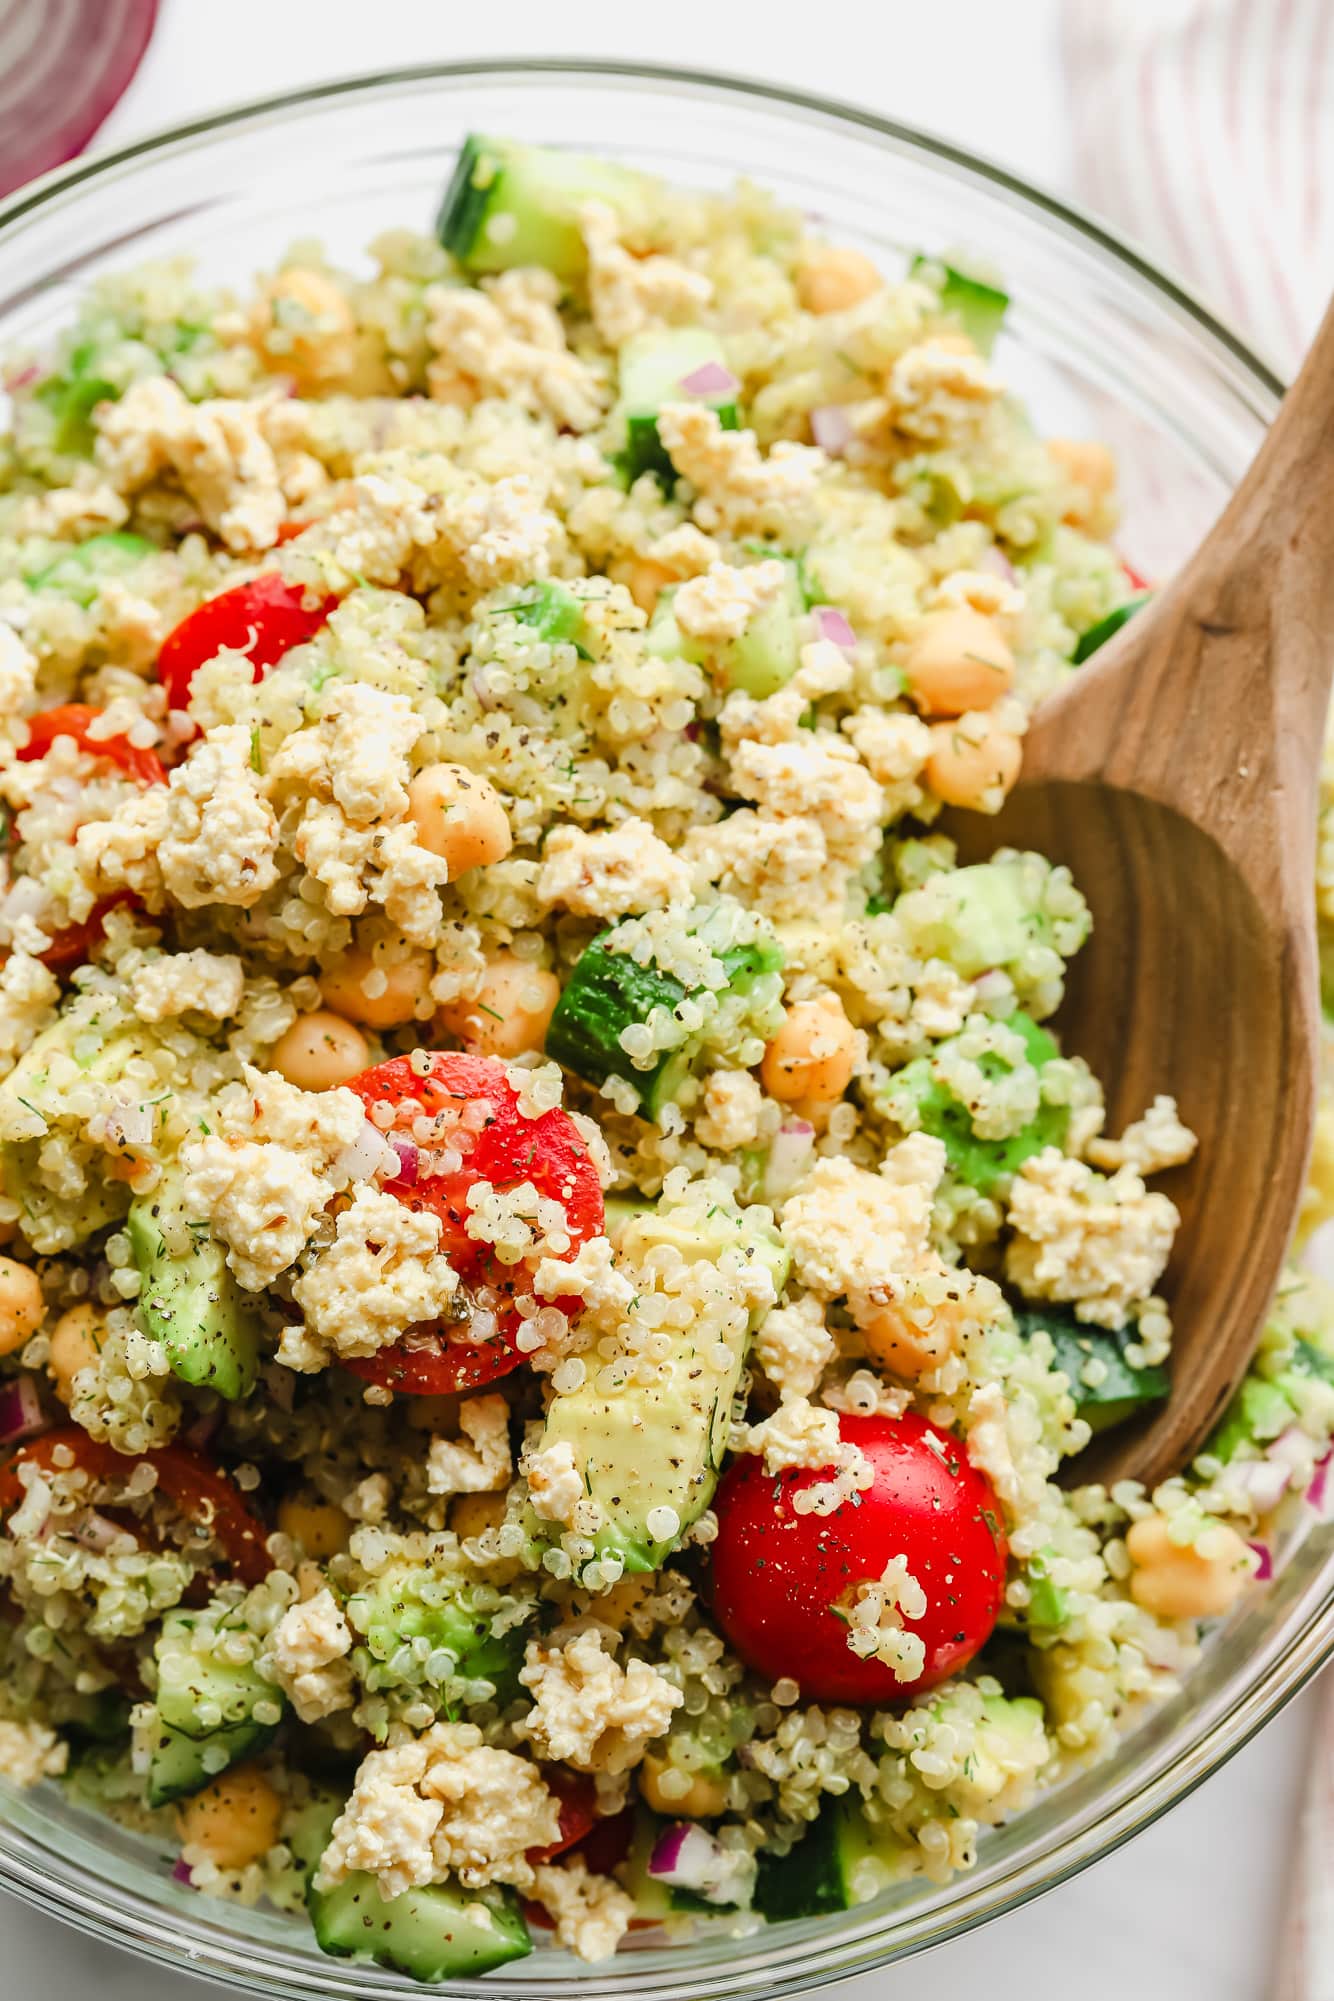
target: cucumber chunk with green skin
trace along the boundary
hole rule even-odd
[[[783,561],[787,574],[784,590],[761,608],[738,637],[712,649],[681,632],[673,613],[674,588],[661,593],[644,639],[649,652],[663,658],[682,658],[710,668],[722,686],[762,700],[784,686],[798,669],[804,636],[802,622],[808,606],[799,558],[765,556],[760,559]]]
[[[532,1944],[516,1892],[507,1888],[466,1889],[454,1884],[434,1884],[410,1889],[391,1899],[382,1898],[374,1875],[354,1871],[328,1890],[315,1886],[319,1862],[328,1845],[340,1806],[325,1796],[304,1810],[288,1833],[289,1846],[307,1875],[306,1902],[316,1941],[329,1955],[369,1961],[424,1983],[481,1974],[531,1952]]]
[[[919,1129],[944,1141],[949,1167],[957,1179],[989,1196],[1030,1158],[1048,1146],[1062,1146],[1069,1123],[1069,1106],[1043,1101],[1034,1118],[1012,1135],[997,1140],[977,1137],[968,1107],[955,1096],[934,1071],[932,1057],[916,1058],[893,1075],[883,1099],[884,1108],[902,1124],[915,1115]],[[1051,1035],[1026,1015],[1019,1013],[1008,1017],[1004,1025],[1024,1038],[1026,1059],[1039,1070],[1061,1053]],[[978,1066],[989,1082],[1012,1074],[1012,1066],[995,1052],[981,1056]],[[949,1038],[938,1047],[948,1049]]]
[[[1054,1349],[1052,1366],[1066,1375],[1078,1414],[1095,1434],[1107,1430],[1166,1398],[1171,1388],[1168,1369],[1158,1364],[1138,1368],[1127,1359],[1125,1350],[1135,1339],[1134,1329],[1114,1332],[1078,1321],[1072,1309],[1061,1305],[1028,1304],[1016,1310],[1016,1321],[1021,1335],[1027,1339],[1039,1328],[1048,1333]],[[1096,1381],[1087,1379],[1091,1364]]]
[[[1113,637],[1150,600],[1152,593],[1146,591],[1133,596],[1115,608],[1081,635],[1071,657],[1073,665],[1081,665]]]
[[[470,273],[490,273],[527,265],[543,266],[564,283],[575,283],[586,270],[587,252],[578,217],[585,202],[597,198],[622,213],[641,205],[653,184],[637,172],[586,156],[470,134],[464,142],[437,219],[437,235],[448,252]]]
[[[851,1908],[860,1900],[855,1880],[859,1865],[881,1856],[884,1847],[857,1804],[847,1797],[827,1800],[812,1828],[785,1856],[760,1854],[752,1907],[771,1922],[821,1916]],[[890,1862],[891,1837],[886,1837],[885,1861]]]
[[[689,994],[687,988],[673,976],[608,947],[606,932],[592,941],[575,964],[554,1011],[545,1040],[545,1054],[592,1085],[601,1086],[608,1076],[621,1077],[638,1091],[642,1115],[656,1119],[667,1104],[676,1102],[691,1072],[696,1050],[690,1042],[660,1054],[651,1069],[637,1067],[619,1037],[627,1027],[646,1023],[656,1008],[673,1014]],[[726,950],[720,955],[732,992],[745,993],[761,975],[781,970],[784,955],[775,940],[764,940]]]
[[[133,1259],[142,1281],[135,1309],[144,1334],[163,1343],[173,1374],[192,1386],[212,1389],[229,1401],[248,1396],[258,1374],[261,1322],[254,1300],[239,1287],[227,1264],[223,1247],[212,1237],[206,1223],[193,1220],[184,1202],[179,1174],[168,1173],[155,1191],[132,1202],[125,1224]]]
[[[166,1612],[155,1648],[158,1683],[150,1717],[137,1727],[148,1750],[147,1802],[153,1808],[201,1790],[224,1770],[261,1750],[273,1736],[278,1724],[255,1719],[256,1706],[284,1708],[283,1692],[262,1676],[254,1665],[200,1657],[190,1645],[197,1617],[179,1608]],[[221,1712],[217,1724],[200,1725],[199,1712],[206,1704]]]
[[[541,1449],[567,1443],[584,1475],[586,1494],[600,1505],[605,1520],[593,1538],[598,1556],[615,1553],[626,1570],[640,1574],[656,1570],[710,1501],[722,1466],[734,1400],[756,1314],[726,1339],[700,1340],[692,1327],[669,1331],[670,1353],[661,1359],[659,1376],[648,1386],[617,1370],[611,1357],[606,1368],[589,1372],[578,1389],[553,1394],[545,1416]],[[703,1221],[691,1207],[678,1211],[660,1206],[628,1218],[619,1229],[618,1255],[632,1267],[643,1265],[652,1249],[670,1245],[685,1262],[717,1258],[732,1246],[767,1267],[776,1296],[781,1296],[791,1260],[766,1212],[714,1207]],[[670,1508],[678,1526],[670,1535],[655,1534],[648,1521],[657,1508]],[[531,1517],[528,1531],[540,1541],[552,1527]]]
[[[927,282],[935,284],[930,274],[936,270],[943,272],[943,280],[937,287],[942,307],[957,314],[964,331],[983,355],[990,355],[1010,302],[1009,295],[1003,290],[963,271],[953,264],[919,254],[912,261],[909,275],[925,277]]]
[[[144,537],[128,531],[117,531],[93,536],[69,549],[35,571],[26,573],[25,580],[33,590],[62,596],[85,608],[92,604],[105,580],[127,574],[145,557],[156,553],[156,546]]]
[[[729,374],[722,341],[707,329],[697,327],[651,332],[632,337],[620,354],[620,397],[612,421],[624,431],[617,458],[629,484],[649,471],[670,491],[678,475],[658,432],[658,417],[665,404],[694,401],[716,411],[722,429],[735,430],[739,424],[734,378],[722,388],[697,390],[685,387],[687,378],[706,367]]]

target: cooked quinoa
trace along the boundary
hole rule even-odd
[[[1090,921],[1076,882],[1035,853],[960,868],[941,808],[996,812],[1019,771],[1027,715],[1134,603],[1137,584],[1115,555],[1114,467],[1098,445],[1039,438],[989,356],[1005,300],[993,279],[930,257],[891,277],[748,186],[707,196],[498,142],[469,142],[435,236],[387,233],[358,280],[303,242],[241,297],[162,264],[102,282],[53,353],[10,358],[11,430],[0,446],[0,1652],[0,1775],[19,1787],[48,1781],[142,1833],[203,1892],[309,1913],[326,1950],[366,1950],[425,1979],[497,1965],[538,1941],[601,1959],[644,1919],[673,1935],[831,1909],[914,1875],[945,1883],[990,1828],[1113,1747],[1193,1669],[1207,1627],[1251,1590],[1260,1547],[1295,1522],[1334,1430],[1334,1308],[1310,1274],[1288,1274],[1245,1387],[1201,1458],[1153,1492],[1068,1481],[1091,1434],[1167,1393],[1172,1321],[1159,1289],[1179,1217],[1156,1181],[1196,1145],[1168,1095],[1108,1135],[1100,1081],[1045,1028]],[[733,1590],[744,1510],[773,1515],[774,1551],[885,1532],[789,1660],[761,1632],[767,1557]],[[964,1492],[978,1549],[941,1582],[887,1467],[885,1440]],[[1323,1106],[1305,1228],[1334,1213],[1334,1108]],[[1319,850],[1320,918],[1334,921],[1334,761]]]

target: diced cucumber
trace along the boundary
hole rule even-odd
[[[1017,1132],[997,1140],[977,1136],[969,1108],[954,1095],[936,1073],[931,1056],[914,1059],[891,1077],[881,1103],[888,1114],[906,1125],[915,1114],[919,1129],[944,1141],[949,1167],[957,1179],[989,1196],[1028,1159],[1048,1146],[1062,1146],[1069,1123],[1069,1105],[1043,1101],[1034,1117]],[[1049,1033],[1021,1012],[1008,1017],[1004,1025],[1020,1035],[1026,1046],[1026,1059],[1038,1069],[1059,1056],[1058,1045]],[[979,1059],[978,1067],[989,1081],[1012,1074],[1013,1066],[991,1051]],[[948,1038],[938,1046],[943,1052],[954,1038]]]
[[[439,213],[436,230],[443,245],[462,267],[473,273],[495,272],[526,265],[541,265],[567,284],[579,280],[586,268],[586,251],[578,213],[589,199],[603,200],[622,213],[641,204],[652,183],[634,171],[581,155],[470,134],[463,145]]]
[[[238,1664],[198,1655],[191,1644],[196,1624],[195,1614],[178,1608],[165,1613],[155,1649],[159,1681],[150,1720],[140,1727],[148,1749],[147,1802],[153,1808],[202,1789],[222,1771],[262,1749],[274,1735],[277,1723],[257,1721],[253,1712],[258,1705],[284,1706],[283,1692],[261,1676],[254,1664]],[[206,1705],[221,1711],[218,1723],[200,1724],[200,1709]]]
[[[65,597],[85,608],[92,604],[105,580],[121,576],[136,567],[143,558],[155,553],[155,545],[142,536],[126,531],[116,531],[93,536],[63,552],[52,561],[25,575],[25,580],[33,590]]]
[[[1132,596],[1103,617],[1080,636],[1071,658],[1074,665],[1081,665],[1113,637],[1150,600],[1152,593],[1145,591]]]
[[[690,1042],[659,1054],[651,1069],[637,1067],[619,1039],[628,1026],[646,1023],[656,1008],[672,1014],[687,997],[687,989],[674,977],[610,947],[604,932],[585,949],[568,978],[547,1030],[546,1054],[591,1084],[600,1085],[610,1076],[620,1077],[637,1089],[642,1115],[656,1119],[667,1104],[677,1101],[691,1072],[697,1049]],[[721,953],[733,992],[745,992],[759,976],[781,970],[783,955],[775,940],[763,940]]]
[[[1204,1450],[1224,1463],[1232,1459],[1242,1446],[1249,1443],[1262,1445],[1278,1437],[1295,1419],[1295,1408],[1278,1380],[1252,1375],[1245,1379],[1231,1401],[1217,1429],[1208,1441]]]
[[[481,1974],[530,1952],[532,1944],[516,1892],[507,1888],[466,1889],[454,1884],[434,1884],[411,1889],[391,1899],[382,1898],[374,1875],[355,1871],[329,1889],[316,1888],[314,1879],[338,1812],[337,1804],[325,1798],[312,1803],[287,1833],[294,1855],[307,1872],[306,1903],[317,1942],[331,1956],[364,1959],[427,1984]]]
[[[736,430],[739,420],[734,384],[712,391],[687,389],[684,380],[709,364],[726,371],[726,355],[720,338],[705,328],[691,327],[644,333],[629,340],[620,353],[620,398],[612,420],[624,430],[618,460],[629,483],[651,471],[668,490],[675,483],[676,471],[658,433],[658,415],[666,403],[698,402],[716,411],[723,429]]]
[[[982,354],[990,355],[1010,302],[1009,296],[1004,290],[964,271],[954,264],[919,254],[912,261],[910,272],[913,277],[922,277],[938,289],[942,308],[957,315],[963,330]],[[933,274],[938,271],[944,275],[938,283]]]
[[[1020,1334],[1026,1339],[1041,1328],[1053,1341],[1053,1366],[1067,1376],[1078,1415],[1088,1423],[1095,1434],[1119,1424],[1170,1394],[1170,1376],[1161,1364],[1138,1368],[1127,1359],[1126,1348],[1135,1338],[1133,1329],[1114,1332],[1080,1322],[1070,1307],[1034,1303],[1015,1311]]]
[[[173,1374],[190,1385],[212,1389],[229,1401],[246,1397],[257,1378],[261,1324],[255,1300],[243,1292],[227,1265],[224,1249],[211,1235],[206,1222],[192,1221],[184,1203],[180,1174],[168,1173],[155,1191],[133,1201],[124,1225],[141,1282],[136,1311],[144,1333],[164,1344]]]
[[[1028,1624],[1035,1626],[1057,1628],[1064,1624],[1067,1613],[1066,1593],[1051,1580],[1048,1567],[1051,1552],[1044,1550],[1031,1557],[1026,1566],[1026,1576],[1030,1592]]]
[[[35,391],[36,398],[52,412],[54,420],[52,442],[58,452],[81,456],[90,454],[95,437],[90,415],[99,402],[118,399],[121,390],[98,373],[96,343],[83,339],[70,350],[64,370],[42,382]]]
[[[782,561],[788,573],[784,590],[761,608],[738,637],[713,649],[681,632],[673,613],[674,588],[662,592],[645,636],[648,650],[662,658],[683,658],[710,668],[721,686],[763,700],[788,682],[799,666],[803,639],[802,620],[808,604],[799,558],[765,557]]]
[[[531,587],[531,596],[506,608],[505,616],[533,629],[538,638],[551,644],[572,643],[583,658],[591,658],[585,642],[587,635],[584,604],[568,588],[554,580],[546,580]]]
[[[859,1882],[860,1865],[879,1862],[882,1866],[876,1873],[889,1881],[898,1847],[891,1835],[878,1836],[853,1798],[828,1799],[811,1829],[785,1856],[760,1854],[753,1907],[771,1922],[821,1916],[851,1908],[874,1890]]]

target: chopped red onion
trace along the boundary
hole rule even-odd
[[[3,385],[6,392],[12,394],[31,386],[40,380],[44,372],[41,364],[34,361],[5,379]]]
[[[814,1146],[815,1127],[803,1118],[785,1121],[771,1143],[765,1167],[763,1186],[764,1199],[771,1204],[785,1197],[805,1172]]]
[[[977,569],[999,577],[1012,585],[1017,579],[1017,572],[1013,564],[999,547],[992,545],[987,548],[978,559]]]
[[[17,1443],[49,1428],[48,1420],[44,1417],[36,1384],[32,1376],[22,1375],[0,1388],[0,1444],[7,1445]]]
[[[137,69],[152,32],[158,0],[9,0],[0,9],[0,193],[6,193],[76,155],[87,145],[121,97]]]
[[[654,1846],[646,1871],[654,1879],[692,1892],[707,1902],[725,1905],[737,1901],[754,1868],[750,1854],[724,1849],[720,1842],[697,1823],[679,1822],[665,1829]]]
[[[1334,1459],[1334,1447],[1318,1461],[1306,1495],[1307,1501],[1312,1508],[1323,1515],[1326,1494],[1331,1464]]]
[[[418,1179],[420,1156],[418,1147],[411,1142],[394,1135],[390,1135],[390,1145],[398,1157],[399,1169],[394,1185],[414,1186]]]
[[[383,1135],[371,1121],[367,1118],[357,1139],[343,1149],[334,1164],[335,1172],[350,1183],[366,1182],[383,1172],[398,1173],[398,1157]]]
[[[714,359],[701,364],[679,380],[678,387],[689,395],[718,397],[735,395],[740,387],[739,379],[721,363]]]
[[[832,606],[823,606],[816,609],[813,615],[819,637],[846,651],[854,648],[857,642],[854,630],[843,612]]]
[[[811,431],[815,444],[829,456],[840,457],[854,440],[855,431],[846,407],[842,405],[818,406],[810,412]]]
[[[1258,1515],[1265,1515],[1278,1505],[1291,1480],[1291,1469],[1278,1461],[1266,1458],[1233,1463],[1227,1470],[1227,1484],[1250,1501]]]
[[[182,1859],[178,1859],[172,1871],[172,1880],[188,1887],[193,1887],[193,1880],[191,1867]]]
[[[1268,1545],[1259,1541],[1251,1541],[1248,1546],[1254,1551],[1259,1559],[1259,1564],[1254,1574],[1256,1581],[1265,1582],[1271,1580],[1274,1573],[1272,1555]]]

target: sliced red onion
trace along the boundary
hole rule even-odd
[[[854,440],[855,431],[846,406],[842,405],[818,406],[810,412],[811,431],[815,444],[830,457],[840,457]]]
[[[42,378],[44,371],[41,363],[33,362],[5,379],[3,385],[6,392],[12,394],[32,386]]]
[[[191,1867],[182,1859],[178,1859],[172,1871],[172,1880],[187,1887],[193,1887],[193,1879]]]
[[[24,1374],[4,1386],[0,1393],[0,1444],[7,1445],[29,1438],[49,1428],[48,1420],[44,1416],[35,1380]]]
[[[420,1155],[418,1147],[410,1141],[391,1135],[389,1144],[398,1157],[399,1171],[395,1179],[395,1185],[411,1186],[416,1184],[419,1173]]]
[[[810,1122],[803,1119],[786,1120],[771,1143],[764,1173],[763,1192],[765,1201],[771,1204],[785,1197],[805,1173],[814,1146],[815,1128]]]
[[[1017,579],[1017,572],[1014,566],[999,547],[992,545],[985,550],[978,559],[977,568],[1013,584]]]
[[[334,1164],[334,1172],[350,1183],[366,1182],[382,1173],[397,1175],[399,1168],[397,1156],[385,1137],[368,1118],[357,1139],[342,1150]]]
[[[135,73],[151,35],[157,12],[157,0],[8,0],[0,9],[0,193],[5,193],[75,156],[88,144],[120,98]]]
[[[1224,1482],[1229,1488],[1248,1499],[1257,1515],[1263,1516],[1276,1508],[1291,1481],[1291,1469],[1278,1461],[1267,1458],[1236,1462],[1228,1467]]]
[[[1319,1513],[1323,1514],[1331,1464],[1334,1459],[1334,1447],[1318,1461],[1306,1494],[1306,1499],[1310,1506]]]
[[[725,1849],[718,1840],[695,1822],[683,1822],[670,1825],[659,1838],[648,1861],[648,1875],[673,1887],[690,1890],[707,1902],[724,1905],[736,1902],[749,1883],[754,1863],[749,1854]]]
[[[1256,1581],[1265,1582],[1272,1579],[1274,1572],[1272,1554],[1267,1544],[1259,1541],[1251,1541],[1248,1546],[1254,1551],[1259,1559],[1259,1564],[1254,1574]]]
[[[844,650],[854,649],[857,643],[855,631],[843,612],[832,606],[823,606],[816,609],[813,615],[819,637]]]
[[[714,359],[703,363],[679,380],[678,387],[689,395],[719,397],[735,395],[741,389],[739,379],[721,363]]]

